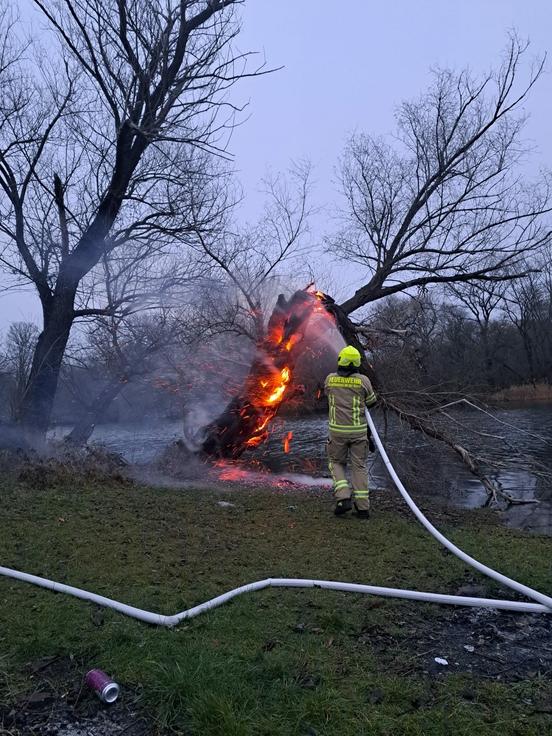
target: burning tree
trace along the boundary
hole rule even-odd
[[[268,427],[284,400],[289,398],[295,364],[307,328],[313,318],[332,319],[326,306],[331,303],[323,293],[309,289],[296,291],[289,300],[280,295],[268,323],[265,337],[257,347],[256,355],[242,390],[228,405],[218,418],[206,428],[202,449],[207,455],[236,459],[247,449],[260,445],[268,436]]]

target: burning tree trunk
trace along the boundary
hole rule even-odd
[[[268,425],[275,416],[284,398],[289,398],[289,390],[298,353],[298,346],[302,339],[309,319],[314,315],[327,314],[324,302],[326,295],[308,290],[299,290],[288,300],[281,294],[268,323],[265,337],[257,347],[257,354],[240,394],[233,399],[215,421],[206,427],[202,449],[207,455],[228,458],[238,458],[247,448],[256,447],[268,437]]]

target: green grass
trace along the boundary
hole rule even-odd
[[[430,676],[409,665],[411,654],[397,650],[384,661],[366,634],[375,626],[395,637],[400,631],[400,621],[413,612],[426,622],[441,608],[325,591],[271,590],[250,594],[172,630],[154,628],[84,602],[10,580],[0,578],[0,703],[5,705],[36,685],[26,664],[46,656],[70,657],[85,669],[96,665],[113,674],[120,683],[137,691],[157,729],[206,736],[281,736],[319,734],[326,736],[526,735],[550,733],[552,717],[526,704],[552,699],[551,680],[540,678],[507,684],[466,675]],[[453,593],[467,578],[466,567],[438,547],[419,525],[393,507],[401,504],[394,496],[376,502],[376,513],[368,523],[333,518],[330,498],[311,493],[180,491],[77,482],[36,491],[24,485],[0,485],[2,516],[0,564],[78,586],[150,610],[172,614],[241,584],[271,576],[325,578]],[[552,592],[551,571],[552,541],[503,529],[486,514],[455,515],[439,527],[481,560],[535,587]],[[232,509],[217,506],[219,498],[237,504]],[[489,595],[500,591],[489,582]]]

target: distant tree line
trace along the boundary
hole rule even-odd
[[[415,405],[418,400],[422,405],[429,394],[442,404],[451,393],[487,399],[499,390],[516,385],[534,386],[541,383],[552,385],[552,260],[539,269],[511,282],[473,285],[392,298],[378,306],[359,328],[387,395]]]

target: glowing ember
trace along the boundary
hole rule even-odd
[[[296,334],[293,334],[287,341],[285,345],[285,347],[286,351],[290,352],[295,345],[300,341],[300,336]]]
[[[223,481],[241,481],[245,480],[249,477],[249,473],[245,470],[240,468],[234,467],[228,467],[221,470],[219,474],[219,479]]]
[[[293,432],[289,431],[284,438],[283,443],[283,447],[285,454],[289,453],[290,445],[291,441],[293,437]]]
[[[265,418],[258,427],[257,429],[259,430],[263,430],[266,426],[270,420],[271,417],[270,416],[266,416]]]
[[[247,440],[246,445],[249,447],[255,447],[261,444],[266,438],[267,434],[265,431],[261,433],[253,436]]]

